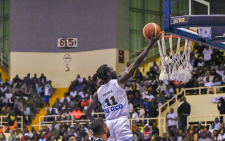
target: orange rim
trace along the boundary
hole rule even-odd
[[[189,29],[190,31],[197,32],[197,31],[193,29]],[[170,36],[164,36],[164,38],[170,38]],[[161,31],[160,33],[165,34],[165,31]],[[176,36],[172,36],[172,38],[179,38]],[[162,39],[162,36],[161,37]]]

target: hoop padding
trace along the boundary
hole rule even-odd
[[[192,44],[192,42],[187,40],[185,40],[184,50],[182,54],[181,55],[180,48],[180,43],[181,39],[182,38],[178,37],[177,47],[177,51],[175,53],[173,50],[173,45],[172,43],[173,39],[171,34],[169,40],[170,49],[170,53],[168,54],[167,55],[166,49],[166,45],[164,36],[164,32],[162,35],[161,42],[161,44],[159,39],[158,42],[159,50],[161,61],[161,72],[159,78],[159,80],[175,80],[184,82],[188,82],[191,78],[191,72],[193,69],[193,68],[190,63],[190,55]]]

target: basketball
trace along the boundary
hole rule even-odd
[[[161,31],[161,30],[158,24],[154,23],[149,23],[145,25],[143,29],[143,36],[147,39],[149,40],[149,38],[150,40],[153,32],[153,37],[157,36]]]

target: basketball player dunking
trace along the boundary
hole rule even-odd
[[[130,128],[130,124],[128,120],[129,115],[129,111],[127,97],[125,89],[125,85],[126,81],[130,78],[138,67],[142,62],[148,53],[150,49],[154,44],[160,37],[161,33],[156,37],[152,37],[149,42],[149,44],[144,50],[137,58],[134,63],[129,66],[126,71],[122,73],[117,77],[116,73],[115,72],[111,67],[107,65],[103,65],[99,67],[96,73],[93,77],[93,80],[101,79],[102,82],[103,80],[103,85],[101,85],[96,94],[94,94],[92,102],[90,103],[86,113],[87,118],[93,122],[94,118],[91,114],[93,110],[96,106],[98,104],[98,100],[102,105],[102,107],[104,111],[106,119],[106,123],[109,128],[110,132],[110,136],[108,140],[127,141],[132,141],[133,136]]]

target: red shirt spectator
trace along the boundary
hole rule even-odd
[[[81,103],[81,107],[85,107],[89,102],[90,104],[90,100],[86,100],[88,99],[86,97]]]

